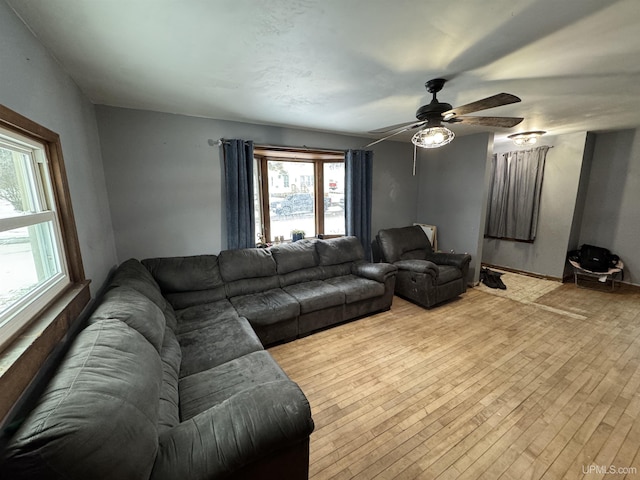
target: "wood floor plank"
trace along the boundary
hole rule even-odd
[[[289,376],[301,386],[310,401],[316,428],[311,438],[310,479],[504,479],[623,478],[603,473],[584,475],[588,465],[640,467],[640,290],[624,287],[613,293],[594,292],[567,284],[535,286],[530,276],[510,299],[508,290],[499,296],[473,288],[457,300],[428,311],[396,297],[390,311],[358,320],[268,349]],[[511,286],[518,277],[508,272],[503,278]]]

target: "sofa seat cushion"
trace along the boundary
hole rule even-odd
[[[211,318],[206,322],[202,322],[201,328],[191,330],[185,333],[179,333],[177,337],[182,350],[182,359],[180,371],[180,378],[215,367],[238,357],[256,351],[263,350],[262,344],[246,319],[237,317],[222,317],[220,318]]]
[[[205,327],[213,321],[222,318],[240,318],[233,306],[227,299],[218,301],[194,306],[177,311],[177,327],[176,332],[179,334],[185,334],[191,331],[200,329]]]
[[[311,281],[285,287],[283,290],[296,299],[300,305],[300,313],[303,314],[335,306],[345,304],[345,295],[341,290],[334,286],[323,281]]]
[[[459,268],[452,266],[443,265],[439,265],[438,268],[439,271],[437,279],[437,284],[442,285],[448,283],[452,281],[462,279],[462,272]]]
[[[118,320],[101,320],[87,327],[79,333],[54,376],[34,408],[13,438],[7,450],[1,478],[17,480],[32,479],[101,480],[150,478],[158,447],[157,419],[162,371],[159,354],[142,335]]]
[[[179,383],[180,399],[180,414],[183,422],[244,390],[270,382],[288,379],[286,375],[267,351],[260,351],[245,355],[211,369],[182,378]]]
[[[269,325],[297,317],[300,312],[300,307],[296,299],[281,289],[278,288],[252,294],[233,297],[230,301],[240,316],[246,317],[253,325]]]
[[[332,278],[325,280],[325,282],[337,288],[345,294],[346,303],[350,303],[384,295],[385,289],[384,284],[371,280],[352,275],[345,275],[338,277]]]

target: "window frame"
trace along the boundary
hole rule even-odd
[[[54,233],[61,253],[59,260],[61,269],[66,275],[66,281],[59,288],[46,290],[35,297],[43,299],[29,314],[18,320],[13,319],[3,327],[0,333],[0,353],[10,347],[17,337],[40,317],[51,315],[50,308],[69,291],[75,290],[82,291],[81,284],[88,285],[85,278],[83,265],[65,169],[60,138],[58,134],[15,112],[0,104],[0,125],[7,135],[15,135],[17,143],[30,141],[42,147],[42,151],[47,168],[48,183],[44,188],[50,188],[49,196],[51,212],[35,214],[55,217]],[[87,297],[85,292],[81,297]]]
[[[260,215],[261,213],[260,223],[262,227],[263,241],[267,243],[272,242],[271,233],[268,170],[268,161],[311,163],[314,168],[314,205],[315,231],[319,234],[323,234],[324,238],[338,237],[343,235],[324,235],[324,163],[345,163],[345,153],[341,151],[305,149],[298,149],[285,147],[257,146],[254,149],[254,157],[258,169],[259,197],[261,201]]]
[[[19,298],[3,312],[4,319],[0,324],[0,346],[9,340],[41,310],[66,289],[70,282],[60,226],[52,193],[51,178],[48,162],[43,144],[16,132],[7,129],[0,125],[0,147],[22,155],[20,161],[24,163],[23,169],[29,179],[22,193],[26,199],[30,196],[29,203],[33,211],[0,219],[1,230],[6,231],[23,228],[40,226],[48,230],[51,238],[57,272],[44,280]]]

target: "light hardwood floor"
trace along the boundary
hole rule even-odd
[[[613,293],[576,288],[573,284],[557,284],[556,288],[541,288],[539,296],[511,299],[474,287],[459,299],[428,311],[396,297],[390,311],[351,322],[269,350],[290,377],[300,385],[310,401],[316,428],[311,438],[310,479],[413,479],[509,479],[640,478],[640,295],[637,289],[625,287]]]

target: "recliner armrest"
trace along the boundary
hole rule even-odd
[[[456,267],[462,270],[469,264],[471,260],[471,256],[468,254],[459,254],[440,252],[435,252],[427,254],[427,260],[431,261],[437,265],[447,265]]]
[[[390,277],[395,275],[398,269],[396,266],[388,263],[380,263],[358,262],[353,264],[352,265],[352,274],[356,275],[383,283]]]
[[[423,273],[430,274],[432,277],[437,278],[439,271],[437,265],[431,261],[415,259],[408,260],[400,260],[393,263],[400,270],[404,270],[411,271],[417,273]]]
[[[309,437],[314,427],[307,399],[295,383],[287,380],[280,380],[243,391],[161,434],[158,453],[151,478],[155,480],[171,480],[187,478],[194,480],[207,480],[226,476],[252,462],[268,456],[278,450],[292,446]]]

